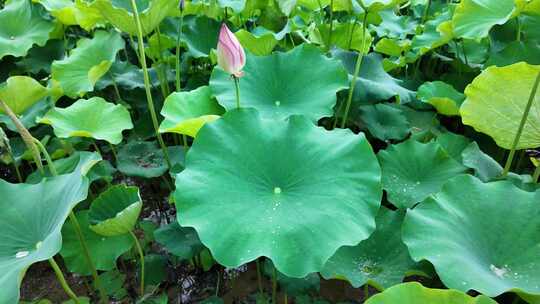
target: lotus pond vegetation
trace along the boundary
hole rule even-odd
[[[540,304],[540,0],[0,0],[0,304],[180,303],[339,304]]]

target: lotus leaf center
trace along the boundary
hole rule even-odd
[[[40,241],[36,243],[35,248],[38,249],[42,246],[42,242]]]
[[[274,194],[281,194],[282,190],[280,187],[275,187],[274,190]]]
[[[275,104],[278,108],[281,104],[281,102],[279,101],[275,101]]]

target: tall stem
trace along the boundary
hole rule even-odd
[[[509,172],[515,155],[516,149],[520,139],[526,122],[531,108],[535,98],[538,87],[540,83],[540,72],[537,76],[534,84],[528,101],[526,105],[524,113],[523,113],[521,121],[514,139],[511,150],[506,162],[502,175],[502,177],[506,177]]]
[[[39,151],[34,142],[33,137],[11,109],[4,101],[0,100],[0,105],[4,113],[8,115],[13,123],[16,127],[26,146],[31,152],[33,158],[40,172],[44,175],[44,171],[43,166],[39,152]]]
[[[327,50],[330,50],[332,41],[333,27],[333,12],[334,0],[330,0],[330,22],[328,38],[327,45]]]
[[[367,12],[365,12],[363,20],[362,29],[363,34],[362,39],[362,47],[358,55],[353,76],[348,94],[344,116],[341,124],[341,128],[344,128],[348,119],[348,115],[349,113],[353,95],[361,65],[363,60],[364,50],[365,52],[366,29],[367,16]]]
[[[176,91],[179,92],[181,91],[181,61],[180,46],[181,38],[183,23],[183,12],[181,12],[180,19],[178,23],[178,27],[177,30],[178,34],[176,44]]]
[[[162,137],[158,130],[159,130],[159,126],[157,117],[150,88],[151,87],[149,75],[147,67],[142,30],[142,26],[140,20],[137,7],[135,0],[131,0],[131,4],[135,22],[137,27],[137,33],[139,53],[139,58],[143,71],[143,72],[147,101],[154,129],[159,143],[164,154],[165,160],[169,169],[173,168],[172,167],[168,152]]]
[[[53,258],[51,258],[48,260],[55,273],[58,280],[66,294],[72,299],[74,303],[79,304],[81,303],[76,295],[69,286],[60,268]]]
[[[49,154],[45,147],[38,139],[34,138],[33,139],[33,140],[36,145],[41,151],[45,158],[49,167],[49,171],[50,171],[52,176],[57,176],[58,174],[56,170],[55,166],[52,159]]]
[[[262,279],[260,265],[259,259],[256,259],[256,263],[257,279],[258,286],[259,292],[261,295],[263,294]]]
[[[139,241],[137,237],[133,232],[134,231],[130,231],[130,234],[134,241],[136,246],[137,251],[139,255],[141,266],[140,288],[140,297],[144,296],[145,276],[145,264],[144,253]]]
[[[277,271],[274,265],[273,269],[272,282],[272,304],[276,304],[277,298]]]
[[[233,76],[235,86],[236,98],[236,106],[238,110],[240,107],[240,99],[239,82],[239,78],[233,75],[232,78]]]
[[[537,183],[539,182],[540,172],[540,164],[535,170],[533,176],[533,181]]]

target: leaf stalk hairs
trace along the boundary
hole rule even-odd
[[[518,144],[520,139],[526,122],[531,108],[535,98],[538,88],[540,84],[540,72],[536,78],[530,94],[529,99],[527,103],[519,126],[514,139],[511,150],[506,162],[502,175],[503,178],[507,176],[510,170],[511,165],[512,165],[516,150]]]
[[[173,168],[172,167],[168,152],[163,139],[159,131],[159,126],[153,100],[150,89],[151,85],[150,82],[149,73],[147,67],[146,59],[142,29],[140,18],[135,0],[131,0],[131,4],[135,22],[137,27],[137,33],[139,53],[139,59],[141,66],[143,70],[143,74],[146,94],[148,106],[152,121],[155,132],[157,138],[164,155],[165,160],[169,169]]]

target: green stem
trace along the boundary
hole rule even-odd
[[[424,24],[426,22],[429,15],[429,12],[431,5],[432,0],[428,0],[428,2],[424,11],[423,17],[422,20],[422,24]]]
[[[144,294],[145,274],[145,266],[144,253],[140,243],[137,237],[133,232],[134,231],[130,231],[130,235],[131,235],[135,243],[137,251],[139,255],[141,267],[140,288],[140,294],[141,298]]]
[[[333,25],[333,12],[334,0],[330,0],[330,24],[328,38],[327,46],[327,50],[330,50],[332,41]]]
[[[117,97],[117,102],[118,104],[122,100],[119,89],[116,82],[115,78],[112,72],[109,71],[109,74],[112,80],[112,82],[116,97]]]
[[[364,301],[368,301],[367,300],[369,297],[369,285],[366,283],[364,286]]]
[[[346,122],[347,122],[353,95],[361,65],[362,64],[365,47],[367,12],[364,15],[362,27],[363,36],[362,37],[362,47],[358,55],[353,76],[348,94],[344,116],[341,124],[341,128],[345,128]]]
[[[181,61],[180,46],[181,38],[183,23],[183,12],[181,12],[180,19],[178,23],[178,30],[177,28],[178,34],[176,44],[176,91],[179,92],[181,91]]]
[[[97,153],[101,156],[103,155],[97,144],[95,140],[92,140],[92,145]]]
[[[137,7],[135,0],[131,0],[131,4],[134,17],[137,28],[137,32],[139,51],[139,57],[143,72],[145,87],[146,94],[149,110],[151,117],[154,129],[159,143],[163,151],[166,162],[169,169],[173,168],[172,167],[168,152],[162,137],[158,130],[159,130],[159,126],[157,117],[150,88],[151,87],[149,75],[147,67],[144,45],[142,30],[142,27]]]
[[[237,109],[240,109],[240,99],[239,82],[239,78],[233,75],[232,78],[233,76],[235,86],[236,98],[236,103]]]
[[[520,22],[519,17],[516,18],[517,26],[517,32],[516,39],[518,43],[519,41],[520,43],[521,39],[522,23]]]
[[[539,182],[540,172],[540,164],[535,170],[533,176],[533,181],[537,183]]]
[[[188,137],[184,134],[182,134],[182,141],[184,149],[184,152],[187,152],[188,147],[189,149],[187,138]]]
[[[275,304],[276,304],[277,298],[277,271],[274,265],[273,269],[272,282],[272,303]]]
[[[113,156],[115,163],[118,164],[118,157],[116,151],[116,150],[113,144],[109,143],[109,146],[111,150],[111,152]]]
[[[23,183],[22,175],[21,175],[19,167],[15,159],[11,150],[11,148],[8,152],[9,157],[13,164],[13,166],[15,170],[17,178],[19,182],[19,183]]]
[[[33,138],[33,140],[36,145],[41,151],[45,158],[49,167],[49,171],[50,171],[52,176],[57,176],[58,174],[56,170],[55,166],[52,159],[50,155],[43,144],[37,139],[35,138]]]
[[[54,258],[51,258],[48,260],[55,273],[58,280],[66,294],[72,299],[74,303],[79,304],[81,303],[76,295],[69,286],[64,276],[62,271],[58,265],[55,261]]]
[[[259,259],[256,259],[256,263],[257,279],[258,286],[259,292],[261,295],[263,294],[262,279],[260,267],[260,264]]]
[[[509,172],[515,155],[516,149],[520,139],[526,122],[531,108],[535,98],[538,87],[540,83],[540,72],[537,76],[534,84],[527,104],[526,105],[524,113],[523,113],[521,121],[514,139],[511,150],[506,162],[502,175],[502,177],[506,177]]]
[[[287,293],[284,293],[284,304],[288,304],[288,297]]]
[[[216,286],[215,296],[218,297],[219,295],[220,285],[221,277],[221,273],[218,269],[217,281]]]

